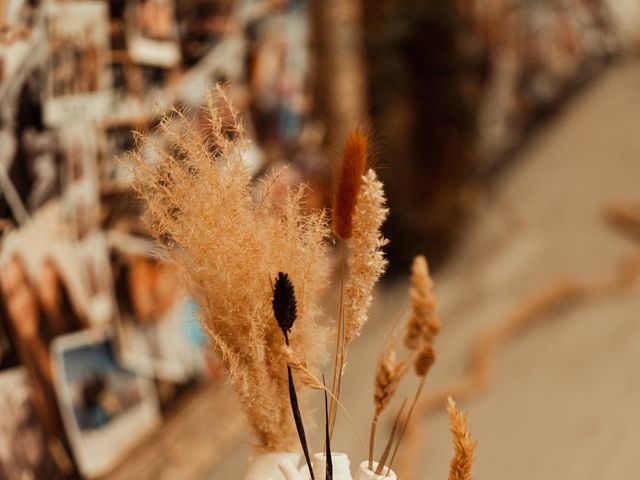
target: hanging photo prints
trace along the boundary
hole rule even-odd
[[[56,374],[56,395],[61,406],[62,417],[81,473],[88,477],[102,475],[114,467],[124,454],[153,429],[159,422],[157,399],[153,382],[124,369],[117,364],[112,340],[95,331],[87,330],[58,338],[52,348],[52,360]]]
[[[130,57],[136,62],[143,64],[169,68],[178,66],[181,60],[177,26],[175,18],[175,7],[172,0],[140,0],[131,2],[128,8],[127,16],[128,48]]]
[[[45,103],[45,121],[50,124],[59,124],[71,118],[81,117],[86,119],[103,117],[109,105],[111,80],[109,69],[109,26],[107,2],[84,1],[82,2],[54,3],[47,4],[46,26],[49,49],[48,66],[47,99]]]

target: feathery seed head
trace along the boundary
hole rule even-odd
[[[436,358],[435,352],[432,345],[428,343],[423,345],[423,346],[419,352],[414,363],[414,368],[417,376],[422,377],[426,376],[426,375],[434,363]]]
[[[455,452],[450,464],[449,475],[448,480],[471,480],[471,468],[473,463],[476,444],[470,437],[466,416],[461,413],[457,408],[456,404],[450,396],[447,400],[447,409],[449,417],[450,428],[453,436],[453,443]]]
[[[415,257],[412,266],[412,270],[410,295],[412,308],[412,313],[407,326],[407,331],[404,340],[405,346],[411,350],[415,351],[419,349],[422,343],[431,343],[434,337],[439,331],[441,327],[441,322],[435,313],[437,302],[432,290],[433,288],[433,282],[430,276],[427,262],[425,257],[421,255]]]
[[[343,153],[342,161],[339,172],[333,206],[333,228],[336,235],[345,241],[353,236],[353,215],[359,190],[361,186],[366,164],[368,141],[365,135],[360,129],[356,129],[348,138]]]
[[[395,349],[389,348],[378,362],[375,380],[375,384],[374,403],[376,415],[379,415],[386,407],[390,403],[398,388],[400,381],[406,370],[406,365],[404,361],[397,361]]]

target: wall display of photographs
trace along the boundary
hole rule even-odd
[[[52,345],[52,358],[53,368],[56,373],[56,395],[60,405],[65,427],[81,473],[88,477],[103,475],[113,468],[126,452],[154,429],[160,421],[156,394],[153,382],[124,369],[117,363],[112,340],[101,332],[87,330],[60,337]]]
[[[107,2],[92,1],[48,3],[46,15],[47,35],[49,47],[47,96],[45,104],[45,121],[50,124],[60,124],[66,120],[78,117],[87,118],[99,118],[104,116],[109,105],[111,81],[109,69],[109,27]]]
[[[63,478],[63,474],[58,467],[48,448],[46,435],[38,418],[31,398],[32,394],[27,373],[23,367],[0,372],[0,404],[2,408],[0,415],[0,478],[4,480],[34,480],[45,479],[54,480]]]
[[[206,346],[203,335],[197,335],[200,325],[195,317],[196,305],[181,289],[176,287],[179,283],[177,276],[167,265],[151,254],[156,248],[149,240],[125,235],[113,235],[111,256],[113,266],[119,315],[117,320],[118,352],[123,364],[142,374],[177,383],[189,381],[200,375],[204,367]]]
[[[134,0],[127,5],[126,20],[128,51],[133,61],[143,64],[159,66],[169,68],[178,66],[181,60],[175,12],[175,6],[173,0]]]

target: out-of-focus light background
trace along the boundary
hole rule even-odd
[[[0,0],[0,459],[0,479],[242,479],[252,441],[218,358],[196,321],[198,308],[169,267],[159,260],[141,217],[145,211],[133,192],[125,154],[135,146],[134,131],[152,131],[162,113],[174,107],[192,111],[197,123],[209,89],[218,83],[239,109],[252,142],[245,158],[257,179],[286,163],[285,184],[310,183],[309,206],[322,208],[330,203],[334,164],[347,133],[356,126],[367,127],[375,143],[371,160],[386,184],[391,213],[385,229],[390,270],[376,297],[370,321],[350,357],[342,397],[364,437],[371,417],[373,365],[393,321],[408,306],[407,273],[412,256],[425,253],[433,270],[444,329],[437,342],[438,361],[429,378],[427,396],[451,387],[465,411],[478,446],[474,479],[635,478],[640,386],[635,376],[640,360],[640,291],[637,285],[640,221],[640,4],[637,0],[85,0]],[[441,400],[419,411],[397,464],[404,480],[445,476],[452,447]],[[348,452],[354,462],[366,457],[348,421],[337,424],[332,448]]]

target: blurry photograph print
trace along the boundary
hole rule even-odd
[[[90,118],[101,118],[109,107],[111,77],[109,71],[109,27],[107,2],[84,1],[82,2],[52,3],[47,5],[47,35],[49,47],[47,98],[45,105],[45,122],[55,125],[79,115]]]
[[[113,248],[111,255],[113,265],[118,311],[118,352],[123,363],[132,369],[145,375],[176,383],[189,381],[202,372],[206,346],[194,342],[192,332],[200,326],[194,314],[194,302],[179,287],[180,282],[178,276],[164,263],[157,258],[143,252],[144,244],[136,252],[132,247],[144,240],[129,240],[127,248]]]
[[[60,479],[64,477],[54,461],[48,447],[45,434],[37,416],[31,399],[32,395],[27,373],[23,368],[15,368],[0,373],[0,404],[2,408],[0,415],[0,478],[4,480],[19,480]]]
[[[113,342],[98,331],[87,330],[57,338],[51,351],[57,380],[56,391],[61,407],[63,418],[81,473],[90,477],[104,474],[114,467],[124,454],[153,429],[160,422],[156,394],[152,382],[122,368],[116,361]]]
[[[181,60],[180,48],[178,41],[178,31],[175,14],[175,6],[172,0],[141,0],[131,2],[128,8],[127,17],[128,44],[129,54],[132,60],[142,64],[159,66],[169,68],[178,66]]]
[[[183,64],[188,67],[193,66],[209,52],[211,48],[223,40],[230,30],[231,23],[233,22],[234,4],[231,0],[182,0],[177,3],[177,16],[180,35],[180,45]]]

